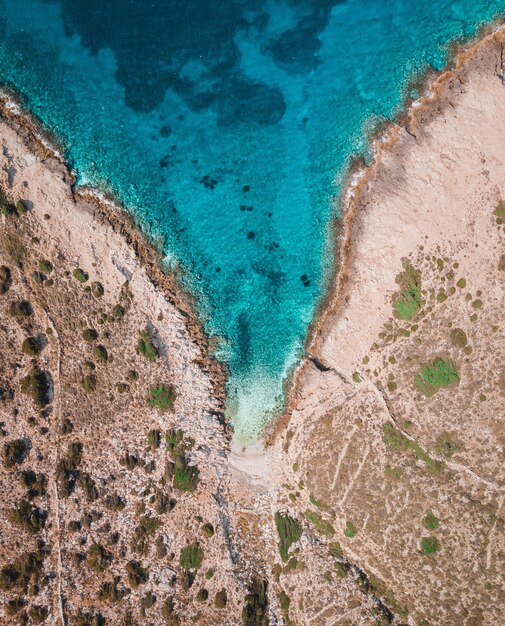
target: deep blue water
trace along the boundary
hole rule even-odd
[[[30,109],[60,138],[80,181],[115,193],[146,229],[162,243],[170,265],[182,264],[187,284],[196,295],[208,331],[221,337],[221,356],[230,365],[229,410],[239,433],[253,434],[282,397],[282,380],[302,351],[304,336],[331,271],[332,239],[329,226],[348,156],[366,151],[366,133],[376,121],[391,117],[401,104],[409,77],[429,66],[443,67],[450,39],[471,36],[477,27],[505,8],[505,0],[222,0],[218,2],[191,0],[0,0],[0,82],[17,89]]]

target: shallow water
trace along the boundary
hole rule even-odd
[[[282,381],[302,352],[305,333],[331,272],[332,238],[329,227],[342,174],[350,154],[367,152],[366,135],[376,121],[391,117],[403,101],[408,78],[430,65],[439,68],[445,63],[448,41],[472,35],[478,26],[505,9],[505,0],[416,1],[410,0],[224,0],[215,3],[187,0],[0,0],[0,81],[18,90],[30,110],[61,140],[79,181],[113,192],[163,246],[170,265],[182,264],[186,283],[196,295],[208,332],[221,336],[220,356],[230,365],[228,408],[239,436],[255,436],[268,415],[282,401]]]

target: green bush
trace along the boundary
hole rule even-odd
[[[268,626],[268,597],[267,593],[268,587],[268,582],[255,577],[248,586],[248,592],[245,597],[245,605],[242,612],[242,621],[245,626]]]
[[[82,336],[85,341],[90,342],[95,341],[98,337],[98,333],[95,329],[91,328],[88,328],[83,331]]]
[[[185,570],[197,570],[201,565],[203,561],[204,554],[198,542],[194,542],[181,550],[180,557],[180,563],[181,567]]]
[[[31,370],[29,374],[21,380],[21,391],[25,394],[31,397],[36,406],[42,408],[51,403],[53,390],[52,379],[48,371],[47,372],[36,367]]]
[[[126,568],[127,575],[129,583],[133,588],[137,588],[138,586],[147,582],[148,578],[148,572],[146,568],[142,567],[139,561],[132,560],[127,563]]]
[[[10,287],[12,281],[11,278],[11,273],[10,269],[6,266],[0,266],[0,296],[6,293]]]
[[[82,385],[86,393],[91,393],[95,391],[97,386],[97,379],[95,375],[91,374],[84,376],[82,380]]]
[[[94,281],[91,285],[91,292],[95,298],[101,298],[104,294],[104,289],[103,285],[99,282],[98,281]]]
[[[186,464],[184,467],[178,467],[176,466],[173,478],[173,487],[182,491],[190,492],[194,491],[199,481],[199,470],[197,466],[190,466]]]
[[[29,611],[29,616],[32,622],[36,624],[40,624],[44,622],[47,618],[49,614],[49,610],[46,606],[36,605],[32,605]]]
[[[27,301],[16,301],[11,303],[10,310],[10,314],[14,317],[19,319],[28,317],[33,314],[33,310],[31,304]]]
[[[124,509],[126,505],[125,501],[122,497],[115,493],[107,496],[104,502],[106,507],[111,510],[120,511]]]
[[[404,271],[397,276],[396,281],[400,287],[400,293],[393,296],[393,304],[395,316],[402,320],[410,320],[421,310],[421,272],[414,268],[410,263],[404,266]]]
[[[106,348],[101,343],[100,345],[94,346],[93,349],[93,355],[97,361],[104,363],[108,362],[108,352]]]
[[[217,592],[215,596],[214,603],[217,608],[223,609],[226,607],[227,603],[227,594],[226,589],[222,588],[219,592]]]
[[[275,523],[280,540],[278,545],[280,554],[282,561],[287,562],[289,557],[289,550],[292,544],[297,542],[301,538],[302,532],[302,528],[299,521],[287,514],[276,512],[274,517]]]
[[[48,260],[41,260],[39,263],[39,269],[42,273],[46,274],[50,274],[53,270],[54,269],[52,263]]]
[[[357,530],[351,521],[347,521],[346,523],[346,527],[344,530],[344,535],[349,538],[354,538],[356,535],[358,531]]]
[[[17,439],[4,443],[3,449],[3,458],[5,466],[9,468],[15,467],[14,465],[23,463],[27,457],[31,447],[31,442],[27,439]]]
[[[153,607],[156,601],[156,597],[152,592],[148,592],[142,597],[141,601],[141,605],[143,609],[148,609]]]
[[[10,510],[8,514],[8,517],[11,522],[19,526],[30,534],[35,534],[42,530],[45,526],[48,513],[31,504],[28,500],[21,500],[18,505]]]
[[[36,356],[40,353],[42,348],[37,338],[33,337],[28,337],[23,341],[22,346],[22,352],[26,355],[32,357]]]
[[[147,439],[147,443],[149,447],[155,449],[159,448],[159,447],[161,443],[161,432],[158,430],[153,430],[155,429],[148,431]]]
[[[73,275],[75,279],[81,283],[85,283],[89,280],[89,275],[80,268],[78,268],[73,271]]]
[[[417,391],[428,397],[432,396],[440,389],[459,384],[460,379],[457,370],[456,365],[450,360],[445,360],[441,358],[436,358],[433,362],[422,366],[419,373],[414,377],[414,385]]]
[[[118,589],[118,585],[121,580],[119,576],[115,576],[112,581],[108,581],[101,584],[100,589],[98,596],[99,600],[109,603],[114,604],[118,604],[128,594],[127,590]]]
[[[422,520],[422,524],[426,529],[431,530],[436,530],[440,525],[440,520],[435,516],[431,510],[429,510],[426,515],[426,517]]]
[[[103,573],[110,564],[112,560],[112,554],[99,544],[93,543],[89,548],[87,554],[87,565],[93,572],[98,573]]]
[[[150,388],[150,391],[148,401],[150,405],[163,412],[172,408],[175,398],[175,393],[173,387],[165,384],[160,384]]]
[[[153,343],[147,331],[141,331],[137,347],[139,353],[147,359],[152,362],[153,362],[158,358],[159,354],[157,347]]]
[[[436,537],[423,537],[421,540],[421,550],[424,555],[430,555],[434,553],[439,550],[439,545],[438,541]]]
[[[202,525],[202,531],[205,536],[209,537],[209,538],[213,536],[215,531],[213,525],[210,523],[206,523]]]

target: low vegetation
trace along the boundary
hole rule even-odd
[[[279,537],[279,543],[278,545],[281,558],[283,562],[287,562],[289,558],[289,550],[292,544],[296,543],[301,538],[302,532],[302,528],[299,522],[288,514],[279,512],[276,512],[274,517],[275,523]]]
[[[431,397],[439,390],[450,386],[459,384],[460,379],[457,370],[456,365],[450,360],[445,360],[441,358],[436,358],[433,362],[422,366],[419,372],[414,379],[414,385],[417,391],[426,396]]]
[[[397,276],[396,281],[400,287],[400,293],[393,295],[393,305],[395,316],[401,320],[408,321],[415,317],[420,311],[422,302],[421,298],[422,294],[421,287],[421,272],[415,268],[409,263],[404,266],[404,271]]]

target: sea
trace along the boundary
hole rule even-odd
[[[417,96],[415,81],[431,68],[440,69],[447,63],[452,43],[471,38],[483,24],[499,18],[505,10],[504,0],[0,0],[0,83],[15,91],[24,105],[58,141],[79,183],[113,195],[136,219],[140,227],[162,250],[167,269],[178,270],[182,284],[196,297],[198,311],[207,333],[217,337],[217,357],[228,365],[227,412],[239,441],[257,441],[264,425],[283,409],[285,381],[303,354],[306,336],[332,275],[339,195],[352,156],[370,157],[369,134],[398,113],[407,98]]]

